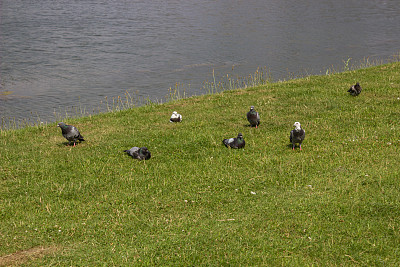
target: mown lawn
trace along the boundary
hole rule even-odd
[[[149,105],[128,110],[64,121],[78,127],[86,141],[74,147],[68,146],[56,124],[4,131],[0,135],[0,264],[22,263],[31,266],[56,265],[108,265],[196,266],[279,265],[302,266],[364,265],[397,266],[400,262],[400,62],[325,76],[313,76],[251,88],[189,98],[161,105]],[[307,131],[302,150],[291,151],[289,133],[295,120]],[[133,146],[147,146],[152,154],[151,160],[139,162],[122,153]],[[243,133],[246,143],[245,150],[225,149],[221,139],[237,136],[238,132]],[[249,127],[245,115],[251,105],[260,113],[261,123],[258,129]],[[10,254],[43,247],[44,253],[17,259]],[[352,97],[345,91],[358,81],[364,89],[359,97]],[[169,123],[169,117],[174,109],[183,115],[183,123]]]

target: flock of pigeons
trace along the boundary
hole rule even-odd
[[[75,148],[77,140],[78,142],[85,141],[83,137],[75,126],[67,125],[63,122],[59,122],[57,126],[61,128],[62,134],[69,142],[70,144],[72,141]],[[300,122],[295,122],[293,126],[295,129],[291,130],[289,138],[292,145],[292,149],[294,150],[297,143],[299,145],[299,149],[302,150],[301,145],[305,138],[305,130],[301,128]],[[143,160],[147,160],[151,158],[151,154],[147,147],[133,147],[128,150],[123,150],[134,159]],[[245,141],[243,137],[242,133],[238,133],[238,136],[234,138],[223,139],[223,144],[227,147],[235,149],[245,148]],[[260,121],[260,117],[259,112],[255,111],[254,106],[251,106],[249,112],[247,112],[247,119],[252,127],[258,128]],[[358,96],[361,92],[362,89],[358,82],[347,91],[353,96]],[[170,122],[181,122],[183,116],[174,111],[170,118]]]

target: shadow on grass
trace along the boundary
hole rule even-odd
[[[251,128],[255,128],[257,127],[250,125],[252,124],[247,124],[243,125],[244,127]],[[259,124],[257,128],[260,128],[260,126]]]
[[[74,147],[73,143],[71,143],[67,141],[67,142],[58,143],[57,146],[60,147]],[[76,146],[80,145],[80,142],[78,142],[77,141]]]

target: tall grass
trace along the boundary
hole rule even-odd
[[[214,69],[212,75],[214,80],[210,81],[204,82],[203,87],[204,91],[209,94],[214,94],[223,92],[229,90],[246,89],[244,88],[260,86],[272,81],[271,76],[267,73],[266,68],[258,68],[255,73],[250,75],[246,77],[232,77],[227,74],[226,77],[222,77],[221,79],[216,79]],[[218,82],[215,81],[218,80]]]

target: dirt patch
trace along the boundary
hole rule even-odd
[[[19,251],[8,255],[2,256],[0,258],[0,266],[16,266],[27,262],[30,261],[44,257],[44,256],[55,252],[59,249],[58,248],[54,246],[50,247],[37,247],[31,248],[27,250]]]

